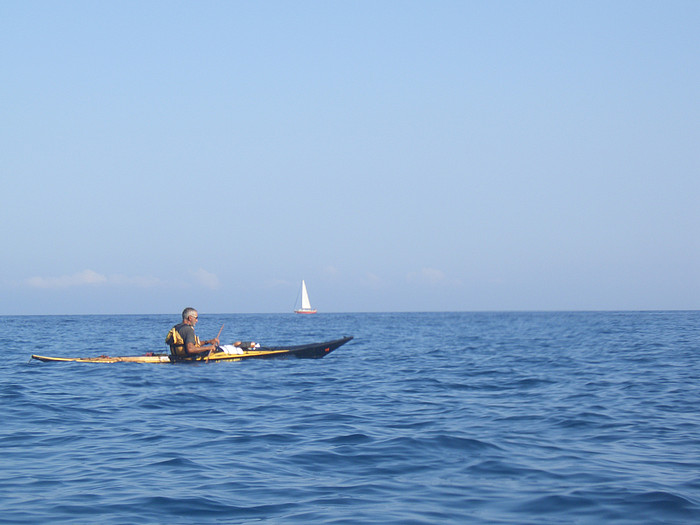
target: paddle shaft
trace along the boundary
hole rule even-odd
[[[218,340],[221,333],[223,329],[224,325],[223,323],[215,339]],[[210,360],[209,359],[209,354],[211,353],[211,349],[208,355],[207,353],[206,361]]]

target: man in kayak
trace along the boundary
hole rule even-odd
[[[198,313],[195,308],[188,307],[183,310],[182,315],[182,323],[175,325],[168,334],[166,341],[170,346],[172,355],[178,357],[196,357],[197,355],[215,351],[219,343],[219,339],[217,338],[201,342],[195,334],[195,327],[198,321]]]

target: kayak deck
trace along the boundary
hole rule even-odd
[[[116,357],[103,355],[96,357],[52,357],[36,355],[30,356],[34,359],[45,362],[66,362],[99,363],[133,362],[140,363],[175,363],[229,361],[238,361],[246,359],[263,358],[321,358],[351,340],[353,336],[347,336],[340,339],[324,342],[290,346],[261,347],[249,350],[245,350],[239,354],[230,354],[222,351],[211,353],[207,356],[195,357],[172,360],[170,354],[156,354],[150,353],[140,356],[132,356]]]
[[[30,356],[34,359],[45,362],[73,362],[96,363],[109,363],[126,362],[149,363],[171,363],[170,356],[166,354],[155,354],[151,355],[135,356],[113,357],[104,355],[102,356],[86,358],[75,358],[53,357],[34,355]]]

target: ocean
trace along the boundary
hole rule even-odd
[[[52,316],[2,316],[0,321],[5,338],[0,365],[0,523],[57,523],[144,524],[148,523],[497,524],[700,524],[700,312],[478,313],[401,313],[225,315],[201,312],[197,332],[203,338],[214,337],[223,323],[222,344],[244,339],[270,345],[324,341],[351,334],[355,339],[323,359],[255,360],[201,364],[106,364],[44,363],[30,359],[31,354],[58,356],[134,355],[165,350],[164,337],[178,315]]]

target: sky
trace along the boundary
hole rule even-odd
[[[312,305],[321,312],[700,309],[700,2],[694,1],[322,1],[65,1],[7,0],[0,3],[0,125],[1,315],[178,313],[187,305],[206,313],[291,313],[305,278]]]

